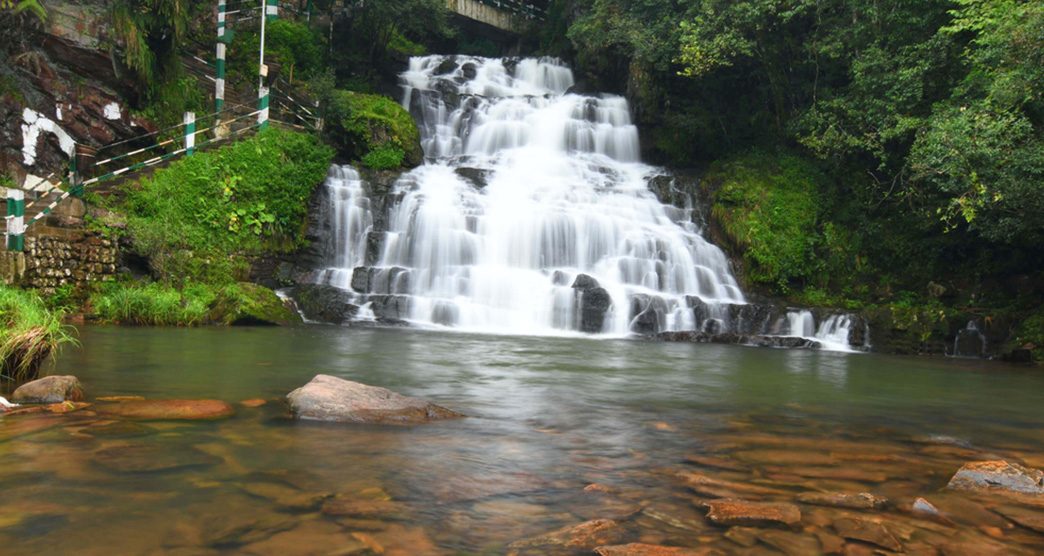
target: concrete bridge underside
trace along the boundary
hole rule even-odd
[[[475,0],[447,0],[447,8],[459,15],[507,32],[516,33],[521,33],[527,23],[534,20],[532,12],[528,14],[512,9],[516,5],[521,7],[522,2],[516,1],[506,1],[499,7],[495,6],[496,2]]]

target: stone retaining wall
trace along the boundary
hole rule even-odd
[[[42,228],[25,238],[25,253],[3,252],[0,256],[0,281],[40,290],[42,294],[53,293],[56,288],[70,284],[78,288],[94,283],[111,280],[115,277],[117,266],[117,247],[114,241],[95,232],[71,229],[51,228]]]

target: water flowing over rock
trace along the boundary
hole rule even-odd
[[[500,59],[465,56],[414,56],[400,79],[404,92],[402,102],[418,122],[426,164],[402,175],[389,190],[378,192],[351,167],[332,167],[324,192],[329,213],[323,226],[327,266],[318,273],[317,282],[348,290],[359,311],[354,319],[409,323],[483,332],[549,335],[581,332],[616,336],[681,331],[738,332],[748,335],[797,336],[830,348],[847,348],[852,319],[846,315],[827,316],[798,330],[781,324],[787,317],[776,313],[754,321],[731,318],[747,304],[723,252],[704,238],[690,198],[681,207],[665,204],[672,175],[640,162],[638,133],[625,98],[609,95],[589,96],[569,92],[575,81],[571,70],[555,58]],[[761,341],[772,346],[786,342]]]
[[[444,419],[462,417],[463,415],[420,399],[403,396],[392,391],[326,375],[317,375],[306,385],[293,391],[287,397],[292,413],[299,419],[323,421],[393,424],[415,424]]]

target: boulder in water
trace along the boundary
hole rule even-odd
[[[404,396],[386,389],[321,374],[314,377],[308,384],[291,392],[287,397],[292,414],[298,419],[339,422],[394,424],[416,424],[445,419],[463,417],[461,414],[420,399]]]
[[[82,385],[76,377],[71,375],[50,376],[29,382],[16,389],[12,396],[12,403],[37,403],[52,404],[67,401],[80,401],[84,399],[84,395]]]
[[[948,483],[947,488],[957,490],[991,491],[1012,492],[1040,495],[1044,495],[1044,472],[1037,469],[1027,468],[1018,464],[1000,460],[994,461],[984,461],[968,463],[961,467]]]
[[[580,315],[580,331],[588,333],[598,333],[603,331],[606,314],[611,306],[611,298],[607,290],[601,287],[596,279],[586,274],[578,274],[571,286],[576,292]]]

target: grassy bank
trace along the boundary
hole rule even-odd
[[[87,316],[103,322],[139,325],[182,325],[250,323],[283,323],[295,320],[271,290],[247,283],[253,258],[293,252],[303,246],[305,219],[311,194],[324,179],[334,152],[311,135],[271,128],[248,139],[182,159],[136,183],[128,183],[106,203],[108,209],[124,217],[126,229],[108,229],[112,234],[125,234],[131,252],[146,262],[148,276],[125,276],[90,293]]]
[[[22,380],[35,376],[42,364],[61,344],[72,340],[67,330],[62,324],[62,312],[58,310],[50,310],[36,293],[0,285],[0,371],[5,379]]]

